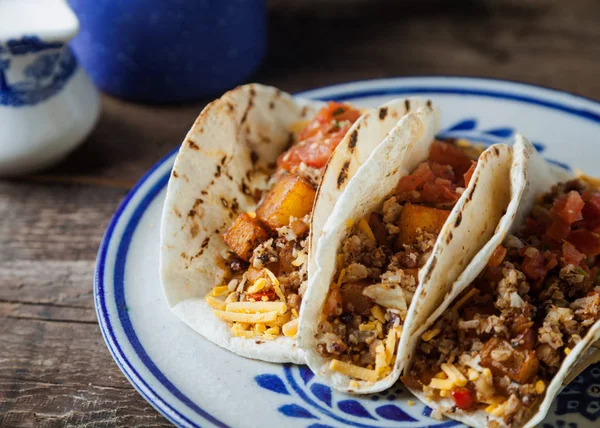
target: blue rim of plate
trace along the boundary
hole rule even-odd
[[[460,95],[509,100],[542,107],[576,116],[600,124],[600,114],[585,108],[576,108],[541,97],[519,93],[520,90],[540,90],[550,95],[566,97],[569,101],[590,103],[600,110],[600,102],[584,97],[566,92],[540,86],[506,80],[452,76],[426,76],[428,77],[380,79],[353,82],[319,88],[295,95],[327,100],[346,100],[387,95],[403,96],[418,95]],[[160,394],[155,391],[139,373],[127,357],[118,341],[110,319],[106,301],[104,280],[107,254],[114,232],[124,212],[140,189],[155,173],[177,153],[179,148],[175,148],[154,165],[136,184],[128,193],[117,209],[108,226],[99,248],[94,275],[94,292],[96,311],[102,335],[113,358],[125,376],[135,388],[153,407],[174,424],[181,426],[200,426],[176,409]],[[207,423],[224,428],[228,426],[197,405],[173,385],[151,360],[138,339],[128,314],[124,291],[124,270],[128,251],[134,231],[148,206],[161,191],[167,186],[170,170],[163,174],[146,193],[134,209],[124,228],[122,238],[118,245],[114,273],[114,293],[120,326],[137,356],[154,377],[168,392]],[[507,84],[516,91],[469,88],[469,82],[492,85]],[[449,79],[449,84],[437,84],[433,86],[427,86],[427,82]],[[330,91],[337,95],[320,98],[317,92]],[[409,84],[410,80],[421,80],[421,84]],[[367,87],[362,89],[352,89],[352,85]]]

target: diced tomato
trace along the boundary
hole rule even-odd
[[[558,257],[556,252],[554,251],[546,250],[543,255],[546,261],[546,265],[545,267],[548,272],[558,265]]]
[[[263,297],[265,297],[270,301],[276,300],[277,299],[277,295],[274,290],[270,290],[268,291],[262,291],[255,293],[247,295],[246,296],[246,300],[255,301],[263,301]]]
[[[433,173],[436,177],[452,181],[456,180],[455,179],[455,175],[453,170],[450,165],[444,165],[434,162],[429,162],[430,167]]]
[[[461,177],[470,169],[472,160],[464,153],[464,151],[452,144],[451,144],[435,140],[430,147],[429,156],[429,160],[435,162],[445,165],[449,165],[453,167],[456,176]]]
[[[419,189],[423,187],[425,183],[434,181],[436,177],[432,171],[429,164],[427,162],[423,162],[417,167],[413,173],[407,176],[402,177],[399,182],[397,188],[397,193],[400,194],[413,191],[419,188]]]
[[[600,254],[600,235],[597,234],[584,229],[580,229],[571,232],[567,240],[575,246],[578,251],[588,256],[594,256]]]
[[[504,259],[506,255],[507,251],[507,249],[501,245],[499,245],[494,251],[491,256],[489,261],[488,262],[488,266],[492,267],[496,267],[500,265]]]
[[[528,255],[526,254],[521,266],[521,269],[526,276],[535,281],[539,281],[545,277],[547,273],[545,259],[539,251],[533,247],[529,247],[524,250],[528,253],[534,253]],[[530,248],[534,249],[536,251],[526,251]]]
[[[323,310],[323,314],[325,318],[331,315],[340,315],[343,302],[342,299],[342,295],[339,287],[335,286],[330,288],[330,292],[327,300],[324,306]]]
[[[430,182],[425,184],[421,196],[421,201],[428,203],[451,202],[456,201],[459,197],[455,190],[455,186],[448,180],[440,178],[436,178],[433,183]]]
[[[554,241],[559,242],[566,238],[569,234],[571,229],[570,225],[559,218],[556,218],[552,223],[546,231],[546,235]]]
[[[332,153],[352,125],[361,115],[360,111],[346,104],[334,102],[329,102],[301,132],[299,136],[299,142],[280,156],[277,162],[279,168],[294,173],[301,162],[315,168],[320,169],[324,167]]]
[[[573,190],[568,193],[557,198],[554,203],[552,208],[549,213],[550,217],[554,220],[559,219],[570,225],[576,221],[583,219],[581,212],[585,204],[580,194],[577,191]]]
[[[562,258],[565,264],[572,264],[578,266],[583,259],[585,259],[585,255],[578,251],[574,245],[568,242],[564,242],[562,246]]]
[[[463,410],[469,410],[474,406],[475,402],[475,397],[473,391],[467,388],[463,387],[456,387],[451,390],[451,395],[457,407]]]
[[[464,175],[463,177],[464,179],[464,185],[466,188],[469,184],[473,174],[476,168],[477,164],[477,162],[473,161],[471,161],[471,165],[470,167]]]
[[[584,219],[595,220],[600,220],[600,193],[592,191],[585,189],[582,195],[585,205],[582,211]]]

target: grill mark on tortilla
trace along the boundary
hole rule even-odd
[[[456,219],[454,226],[457,227],[459,227],[461,223],[462,219],[462,213],[459,212]]]
[[[222,204],[225,208],[229,208],[229,203],[225,198],[221,197],[220,200]]]
[[[275,106],[275,105],[274,101],[270,101],[269,104],[269,109],[273,110]]]
[[[219,165],[216,166],[216,171],[214,175],[215,178],[217,178],[221,176],[221,166]]]
[[[276,88],[275,93],[275,98],[277,98],[281,97],[282,93],[282,91],[280,89]]]
[[[191,238],[193,239],[198,235],[199,231],[199,226],[197,223],[193,223],[190,228],[190,230]]]
[[[427,100],[426,105],[427,107],[431,109],[432,107],[432,102],[431,100]]]
[[[252,193],[249,188],[244,179],[245,178],[242,178],[240,186],[240,191],[241,189],[242,193],[248,196],[251,196],[252,194]]]
[[[174,170],[172,172],[173,177],[177,178],[179,177],[178,173]]]
[[[254,88],[255,87],[250,87],[250,91],[249,92],[251,97],[254,98],[256,96],[256,92]]]
[[[338,176],[337,182],[337,186],[339,190],[340,188],[346,180],[348,175],[349,161],[345,161],[342,167]]]
[[[203,241],[201,245],[202,250],[203,249],[207,247],[210,241],[210,237],[206,237]]]
[[[406,112],[409,112],[411,107],[410,102],[410,101],[411,100],[407,99],[405,101],[405,108]]]
[[[471,201],[472,198],[476,189],[478,182],[479,181],[475,180],[472,187],[470,192],[467,198],[467,201]]]
[[[379,110],[379,118],[380,120],[384,120],[387,115],[388,111],[388,108],[386,107],[381,107]]]
[[[247,118],[247,116],[249,112],[252,108],[254,104],[253,98],[250,98],[246,109],[243,114],[241,120],[240,124],[244,124]],[[254,89],[251,89],[251,95],[253,90]]]
[[[188,145],[191,149],[195,150],[199,150],[199,146],[193,141],[194,140],[188,139]]]
[[[308,112],[308,106],[304,106],[301,110],[301,116],[302,118],[306,117],[306,116]]]
[[[220,163],[223,167],[225,163],[227,159],[227,158],[226,154],[225,156],[223,156],[220,162]]]
[[[183,217],[182,216],[181,212],[175,207],[173,209],[174,214],[179,218]]]
[[[355,129],[350,136],[348,146],[351,152],[355,149],[357,143],[358,133],[358,129]]]
[[[215,229],[215,234],[218,234],[216,235],[220,234],[220,230],[219,229]]]
[[[227,106],[230,112],[233,112],[235,109],[234,105],[230,102],[227,102]]]
[[[196,212],[194,209],[190,209],[192,210],[189,210],[188,215],[188,217],[192,217],[196,216],[197,213]]]
[[[192,208],[193,209],[195,210],[198,206],[204,202],[201,198],[197,198],[195,201],[195,202]]]
[[[250,155],[250,159],[253,166],[255,166],[258,161],[258,154],[253,150],[251,150]]]
[[[423,283],[429,280],[437,263],[437,258],[438,257],[434,256],[433,257],[430,263],[431,263],[428,271],[426,275],[423,279],[422,283]]]
[[[206,190],[202,190],[201,193],[201,194],[205,196],[209,194],[208,193]]]
[[[495,154],[498,155],[500,154],[500,152],[498,148],[499,147],[494,147],[494,149],[493,149]]]
[[[233,181],[233,177],[230,175],[228,171],[225,171],[224,173],[227,178],[231,181]]]
[[[232,205],[231,203],[231,208],[233,212],[238,213],[239,209],[239,204],[237,200],[237,198],[233,198]]]
[[[270,163],[266,166],[270,169],[275,169],[276,165],[275,161]]]
[[[452,231],[450,231],[447,236],[446,241],[446,242],[448,245],[453,238],[453,234]]]

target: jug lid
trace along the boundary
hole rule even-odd
[[[46,41],[57,42],[66,42],[76,35],[79,29],[79,21],[65,0],[0,0],[0,43],[11,40],[34,36]]]

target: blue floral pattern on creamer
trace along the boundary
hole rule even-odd
[[[70,49],[61,43],[45,43],[35,36],[27,36],[17,40],[13,39],[0,46],[0,105],[15,107],[31,106],[39,103],[51,97],[60,91],[71,78],[77,67],[77,62]],[[11,66],[18,59],[22,61],[31,60],[19,71],[11,70]]]
[[[261,374],[253,378],[258,386],[273,393],[289,397],[289,402],[277,408],[278,412],[286,417],[306,420],[306,428],[330,428],[342,425],[361,428],[398,427],[422,428],[427,427],[441,428],[462,425],[458,422],[446,419],[440,421],[430,417],[432,410],[410,394],[400,383],[381,393],[361,396],[352,396],[334,391],[318,379],[308,367],[285,364],[282,372]],[[555,405],[541,426],[545,428],[575,428],[594,425],[600,418],[600,364],[596,364],[587,369],[562,391],[555,401]],[[441,138],[464,138],[476,143],[488,145],[499,143],[511,144],[516,131],[509,127],[504,127],[489,129],[478,129],[478,121],[474,119],[466,119],[444,129],[437,135]],[[534,141],[534,145],[541,154],[545,151],[545,144]],[[571,169],[566,165],[547,158],[547,160],[566,169]],[[577,425],[583,419],[584,423]]]

